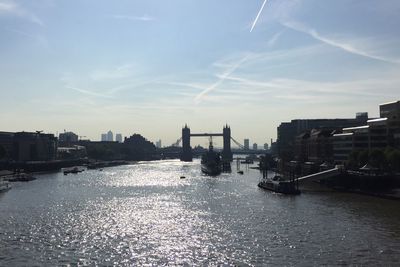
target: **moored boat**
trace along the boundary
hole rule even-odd
[[[285,180],[281,177],[280,176],[276,176],[273,178],[266,178],[259,182],[258,187],[275,192],[285,194],[299,194],[301,193],[295,181],[293,180]]]
[[[210,138],[209,150],[202,156],[201,163],[201,168],[202,172],[208,175],[214,176],[220,174],[222,170],[221,159],[221,158],[220,154],[214,151],[213,148],[212,142],[212,138]]]
[[[2,179],[0,179],[0,193],[3,192],[7,191],[12,188],[11,187],[11,186],[9,181]]]
[[[84,171],[84,169],[82,168],[76,167],[74,167],[70,169],[66,169],[63,171],[64,175],[66,175],[70,173],[76,174]]]
[[[29,174],[25,173],[18,173],[8,176],[7,180],[10,182],[27,182],[32,181],[37,179],[33,176]]]

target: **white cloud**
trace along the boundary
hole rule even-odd
[[[109,69],[96,70],[92,72],[89,76],[94,81],[99,81],[112,80],[121,79],[129,77],[133,75],[134,71],[133,65],[129,64],[125,64],[120,66]]]
[[[3,13],[12,12],[16,9],[16,5],[14,3],[8,2],[0,2],[0,13]]]
[[[15,33],[19,35],[27,37],[31,39],[37,43],[38,44],[44,47],[48,47],[49,45],[48,41],[44,36],[37,34],[32,34],[28,32],[14,29],[6,28],[7,31]]]
[[[196,103],[200,103],[203,97],[209,93],[214,90],[224,82],[226,78],[230,75],[236,70],[247,60],[248,56],[246,56],[242,58],[241,59],[230,66],[225,70],[224,70],[222,74],[216,76],[220,79],[219,80],[210,86],[206,88],[194,98]]]
[[[13,16],[22,18],[30,21],[41,26],[44,26],[44,22],[33,13],[14,2],[12,1],[8,1],[0,0],[0,15],[7,16]]]
[[[349,53],[365,57],[371,59],[382,61],[389,63],[399,64],[400,60],[396,59],[387,58],[382,56],[376,55],[360,47],[356,47],[349,42],[337,40],[324,36],[317,32],[315,29],[307,27],[299,22],[289,21],[284,21],[280,23],[286,27],[296,31],[304,33],[319,41],[323,43],[343,50]]]
[[[65,88],[70,89],[83,94],[93,96],[105,98],[112,98],[112,96],[111,95],[103,94],[88,90],[80,88],[67,85],[66,84]]]
[[[327,51],[326,46],[318,44],[294,49],[257,53],[251,53],[247,52],[239,53],[217,61],[213,63],[212,67],[218,69],[213,73],[218,79],[215,83],[210,83],[211,77],[206,80],[194,80],[190,82],[177,82],[169,84],[191,88],[190,92],[181,94],[182,97],[194,97],[196,103],[204,102],[203,106],[212,107],[216,104],[227,107],[231,105],[243,107],[247,102],[260,107],[266,105],[278,106],[284,104],[286,100],[298,105],[317,103],[328,103],[336,105],[342,105],[357,100],[381,102],[382,99],[390,99],[398,97],[398,89],[400,82],[398,75],[398,65],[392,64],[387,66],[386,70],[366,69],[361,71],[357,69],[351,69],[346,77],[338,77],[332,74],[330,80],[316,79],[309,75],[297,74],[298,67],[296,63],[304,61],[304,56],[314,58],[322,54],[326,55]],[[277,72],[276,68],[285,68]],[[196,90],[203,90],[196,94]],[[290,67],[295,64],[294,70]]]
[[[122,20],[137,21],[145,21],[143,22],[150,21],[154,21],[155,19],[156,18],[146,15],[140,16],[124,15],[118,14],[115,14],[107,16],[114,19]]]
[[[278,41],[280,37],[283,33],[283,31],[281,31],[279,32],[274,34],[270,39],[269,41],[268,39],[267,45],[270,47],[274,46],[277,41]]]

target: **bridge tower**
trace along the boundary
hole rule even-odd
[[[183,128],[182,129],[182,148],[181,161],[184,161],[189,162],[193,160],[192,149],[190,145],[190,138],[191,136],[190,131],[190,127],[189,129],[185,123],[185,127]]]
[[[225,161],[232,161],[233,159],[233,155],[231,149],[231,130],[229,126],[227,124],[223,129],[223,143],[222,160]]]

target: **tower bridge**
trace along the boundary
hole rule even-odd
[[[191,137],[223,137],[223,149],[221,155],[223,161],[233,161],[233,156],[231,148],[231,130],[229,126],[225,125],[222,133],[191,133],[190,128],[186,125],[182,130],[182,153],[180,157],[181,161],[193,161],[193,155],[192,148],[190,145]]]

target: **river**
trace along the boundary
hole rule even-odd
[[[243,175],[237,174],[235,165],[233,172],[215,177],[208,177],[201,174],[199,160],[189,163],[170,161],[147,162],[98,170],[89,170],[79,174],[65,176],[61,173],[37,175],[38,179],[27,183],[15,183],[10,191],[0,194],[0,266],[111,265],[154,265],[237,265],[241,266],[286,265],[306,266],[319,265],[337,265],[400,266],[400,202],[359,195],[321,190],[317,187],[304,189],[300,196],[287,196],[260,189],[256,186],[260,175],[256,170],[245,170]]]

